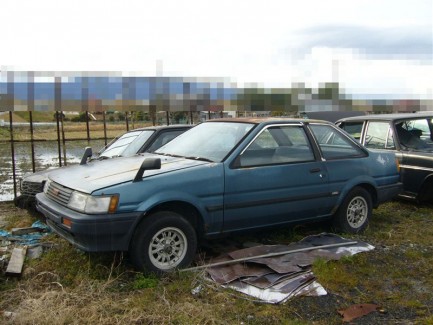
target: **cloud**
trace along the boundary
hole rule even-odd
[[[323,25],[304,29],[298,34],[301,54],[310,53],[312,49],[318,47],[335,48],[352,49],[369,59],[378,59],[417,60],[421,62],[427,62],[433,60],[433,34],[431,25],[380,28],[361,26],[337,25]]]

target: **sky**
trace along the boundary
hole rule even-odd
[[[300,82],[314,88],[326,82],[338,82],[347,94],[357,97],[368,96],[433,99],[433,0],[311,0],[293,1],[221,0],[215,1],[197,0],[125,0],[121,1],[81,0],[68,1],[48,0],[2,0],[0,14],[0,71],[119,71],[125,75],[224,78],[240,87],[251,85],[267,87],[289,87]]]

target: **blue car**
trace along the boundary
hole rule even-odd
[[[160,273],[186,266],[192,262],[200,239],[237,231],[245,231],[302,222],[330,219],[340,231],[357,234],[367,227],[373,208],[397,195],[401,191],[398,164],[394,154],[385,152],[370,152],[345,132],[328,121],[280,119],[222,119],[205,122],[187,131],[154,152],[79,165],[50,173],[42,193],[37,194],[37,209],[46,216],[50,228],[84,251],[128,251],[137,269]]]

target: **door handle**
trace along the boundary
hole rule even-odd
[[[310,173],[317,173],[321,171],[321,169],[319,168],[312,168],[314,169],[310,169]]]

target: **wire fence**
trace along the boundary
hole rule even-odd
[[[25,173],[31,173],[51,167],[61,167],[79,161],[84,151],[84,147],[91,146],[95,149],[101,149],[115,137],[127,131],[141,127],[160,125],[181,124],[195,124],[203,120],[223,116],[223,113],[214,114],[213,112],[195,112],[171,113],[166,111],[157,113],[153,115],[141,112],[122,112],[108,113],[104,111],[96,113],[87,111],[78,113],[58,111],[45,113],[29,111],[20,113],[9,111],[0,116],[0,179],[1,183],[0,192],[0,201],[8,201],[17,197],[19,186],[19,180]]]

